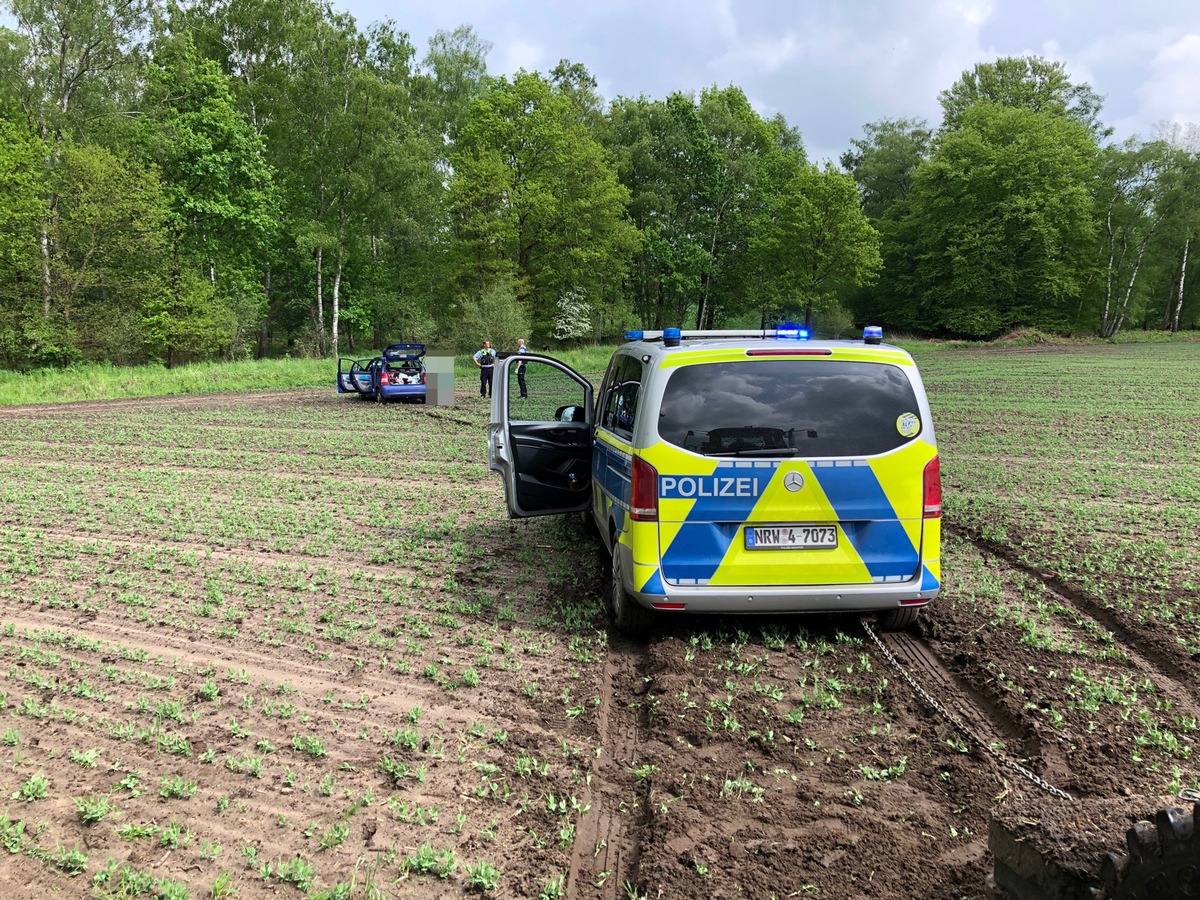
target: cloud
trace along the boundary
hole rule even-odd
[[[776,38],[763,38],[739,42],[732,47],[721,57],[712,61],[710,68],[719,71],[725,71],[731,68],[741,71],[756,71],[760,73],[770,73],[778,71],[797,58],[801,51],[801,45],[794,33],[788,32]]]
[[[993,10],[993,3],[988,0],[952,0],[950,2],[943,4],[943,8],[949,12],[960,17],[966,25],[977,30],[981,28],[991,19]]]
[[[1200,70],[1200,34],[1188,34],[1159,50],[1150,64],[1148,78],[1137,88],[1136,95],[1140,106],[1138,118],[1145,122],[1172,121],[1180,124],[1200,122],[1200,93],[1197,89],[1197,74]]]
[[[557,58],[548,63],[548,56],[542,44],[519,38],[513,38],[504,42],[502,49],[503,57],[497,71],[507,74],[514,73],[520,68],[530,72],[539,71],[547,71],[558,62]]]
[[[975,66],[1006,56],[1037,55],[1064,63],[1073,83],[1088,82],[1105,100],[1102,117],[1119,141],[1136,132],[1148,137],[1156,120],[1200,121],[1200,90],[1195,89],[1200,62],[1195,43],[1200,32],[1200,5],[1194,0],[1154,0],[1133,4],[1119,0],[935,0],[923,3],[891,0],[530,0],[504,5],[491,0],[441,0],[428,4],[406,4],[402,15],[390,0],[333,0],[366,22],[389,14],[413,34],[419,47],[433,30],[467,22],[494,47],[487,69],[494,74],[510,74],[518,68],[546,72],[563,58],[584,64],[596,78],[601,95],[663,99],[674,90],[695,93],[709,86],[740,86],[761,115],[783,114],[800,131],[812,156],[836,158],[870,121],[920,116],[936,127],[942,114],[937,96]]]

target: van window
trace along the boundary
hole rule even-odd
[[[664,390],[658,427],[663,441],[705,455],[761,454],[778,449],[780,454],[813,457],[868,456],[890,451],[917,437],[923,426],[914,390],[902,368],[884,363],[817,360],[770,359],[679,366],[671,375]]]
[[[604,404],[600,425],[605,428],[628,435],[632,433],[636,418],[642,371],[642,366],[639,360],[630,356],[621,356],[615,360],[610,372],[611,380],[606,384],[607,395],[603,398]]]

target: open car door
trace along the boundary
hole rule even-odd
[[[357,359],[349,358],[338,358],[337,388],[339,393],[347,393],[354,392],[365,397],[373,397],[375,392],[374,375],[372,367],[378,362],[378,358]]]
[[[593,440],[592,405],[593,389],[588,380],[555,358],[533,354],[513,354],[497,361],[494,372],[488,454],[489,469],[502,475],[510,518],[579,512],[591,507],[591,464]]]

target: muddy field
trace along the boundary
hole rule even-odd
[[[464,387],[455,408],[371,404],[322,390],[0,409],[0,842],[0,896],[664,898],[984,898],[993,864],[988,827],[994,815],[1021,815],[1061,842],[1066,863],[1096,873],[1109,836],[1079,804],[1120,801],[1115,833],[1200,779],[1194,755],[1199,709],[1200,410],[1193,395],[1200,345],[1033,351],[940,351],[919,355],[938,427],[946,508],[943,594],[914,630],[877,639],[857,618],[672,618],[644,645],[609,634],[602,611],[602,563],[592,537],[572,520],[508,521],[499,480],[485,470],[486,404]]]

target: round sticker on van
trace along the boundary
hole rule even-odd
[[[914,437],[920,430],[920,421],[917,415],[912,413],[904,413],[897,418],[896,425],[897,431],[904,437]]]

